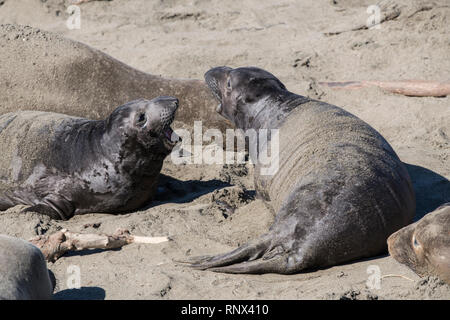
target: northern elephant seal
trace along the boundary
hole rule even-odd
[[[169,154],[179,139],[170,127],[178,106],[178,99],[171,97],[159,97],[152,100],[139,99],[116,108],[105,120],[91,120],[54,113],[34,111],[24,111],[0,115],[0,143],[2,154],[0,161],[0,211],[18,204],[31,205],[24,211],[32,211],[46,214],[55,219],[68,219],[75,214],[94,212],[119,213],[136,209],[152,199],[164,158]]]
[[[420,220],[403,228],[391,235],[388,239],[388,247],[390,255],[399,262],[406,265],[421,276],[436,276],[450,285],[450,203],[446,203],[432,212],[427,214]]]
[[[0,300],[17,300],[40,299],[51,299],[53,291],[53,285],[50,279],[45,259],[41,251],[35,246],[24,240],[4,235],[0,235]]]
[[[279,160],[279,169],[268,175],[261,175],[261,165],[256,158],[255,177],[256,191],[268,201],[276,213],[275,220],[267,234],[224,255],[193,258],[187,261],[193,268],[232,273],[276,273],[289,274],[307,269],[331,266],[352,260],[376,255],[386,251],[386,240],[390,234],[411,222],[415,213],[415,196],[408,172],[391,147],[381,135],[366,123],[355,116],[338,107],[289,92],[281,82],[269,72],[253,67],[240,68],[219,67],[209,70],[205,75],[205,80],[221,104],[216,110],[242,130],[278,129],[279,152],[273,156]],[[271,143],[261,144],[262,148],[257,155],[265,154]]]
[[[229,126],[219,115],[211,111],[211,107],[216,103],[204,81],[189,79],[170,79],[137,70],[90,46],[63,37],[54,33],[26,26],[6,24],[0,26],[0,55],[2,59],[0,70],[2,77],[0,84],[0,114],[22,110],[34,110],[54,112],[98,120],[106,118],[117,106],[139,98],[151,99],[160,96],[176,96],[180,101],[180,106],[176,120],[191,128],[195,120],[202,119],[203,128],[217,128],[223,130]]]

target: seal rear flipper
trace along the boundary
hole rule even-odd
[[[23,210],[23,212],[35,212],[46,215],[53,219],[58,220],[67,220],[73,216],[75,211],[74,205],[69,201],[59,196],[51,194],[42,200],[42,202],[36,204]]]
[[[256,260],[239,263],[221,267],[207,269],[214,272],[231,273],[238,274],[242,273],[251,274],[274,273],[286,274],[293,273],[286,268],[288,259],[288,254],[283,254],[267,259],[261,258]]]
[[[246,261],[251,261],[256,259],[264,255],[268,251],[269,251],[271,239],[268,235],[264,235],[262,238],[244,245],[230,252],[224,254],[213,256],[203,256],[195,257],[191,258],[186,261],[176,261],[176,262],[189,264],[189,266],[195,269],[202,270],[227,266],[235,264]]]

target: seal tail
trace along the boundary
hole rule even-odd
[[[188,264],[192,268],[199,270],[208,270],[216,272],[233,273],[256,273],[279,272],[283,273],[280,267],[286,264],[285,262],[287,257],[276,250],[271,250],[271,242],[272,238],[267,234],[259,239],[244,245],[230,252],[224,254],[213,256],[202,256],[190,258],[185,261],[175,261],[178,263]]]

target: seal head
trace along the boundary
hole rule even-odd
[[[216,109],[218,113],[235,124],[237,128],[246,129],[251,128],[256,129],[267,126],[271,121],[273,112],[268,106],[272,104],[283,104],[283,102],[289,100],[290,95],[286,95],[287,91],[285,86],[272,74],[264,70],[254,67],[245,67],[233,69],[228,67],[217,67],[208,71],[205,75],[205,80],[208,85],[220,103]]]
[[[128,103],[115,109],[112,113],[106,120],[106,129],[103,137],[103,141],[112,145],[118,143],[121,147],[126,148],[131,145],[140,147],[147,150],[151,150],[152,154],[166,156],[170,153],[175,145],[182,139],[176,135],[170,126],[173,122],[178,105],[178,99],[171,97],[159,97],[152,100],[139,99]]]
[[[422,219],[401,229],[390,236],[387,241],[390,255],[399,262],[406,265],[419,275],[423,276],[436,275],[450,285],[450,203],[446,203],[438,208],[434,211],[425,215]]]

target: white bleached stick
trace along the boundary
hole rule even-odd
[[[154,244],[170,241],[168,237],[156,237],[134,236],[130,234],[128,230],[122,229],[117,229],[115,233],[111,235],[93,234],[87,234],[70,232],[65,229],[63,229],[53,234],[37,236],[29,241],[40,249],[47,260],[53,262],[69,251],[78,251],[88,249],[112,249],[121,247],[131,243]]]

